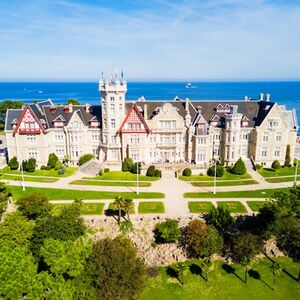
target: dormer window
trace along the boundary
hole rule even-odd
[[[55,128],[57,128],[64,127],[65,119],[61,116],[63,115],[59,115],[57,118],[52,121],[53,124]]]
[[[248,118],[244,116],[241,121],[241,125],[242,127],[246,127],[249,126],[249,119]]]
[[[65,106],[63,109],[64,114],[65,113],[68,113],[70,109],[69,110],[69,106]]]
[[[13,119],[11,124],[13,129],[15,129],[18,123],[18,120],[17,119]]]
[[[50,108],[50,112],[53,113],[55,113],[57,109],[56,108],[55,106],[51,106]]]
[[[221,121],[220,117],[216,115],[214,115],[210,120],[210,124],[213,126],[220,126],[222,124]]]
[[[215,111],[218,113],[229,113],[230,111],[230,105],[228,104],[224,104],[224,105],[220,103],[215,107]]]
[[[96,116],[93,117],[93,118],[89,120],[90,127],[99,127],[99,123],[97,119],[96,120]]]

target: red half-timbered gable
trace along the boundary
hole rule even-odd
[[[135,104],[134,103],[128,112],[119,130],[117,131],[120,133],[148,133],[151,131],[150,130],[144,119],[143,115],[140,112]]]
[[[15,133],[24,134],[40,134],[40,133],[45,131],[44,128],[41,123],[30,108],[29,105],[26,105],[21,115],[17,125],[14,131],[14,135]]]

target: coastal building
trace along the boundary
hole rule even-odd
[[[116,78],[115,80],[99,80],[99,89],[101,96],[101,105],[55,105],[49,100],[32,104],[26,105],[21,109],[8,109],[6,116],[5,133],[6,133],[9,159],[16,156],[19,161],[25,160],[31,157],[35,158],[39,166],[47,164],[49,154],[54,153],[62,160],[68,158],[72,165],[76,165],[80,156],[87,153],[92,153],[102,162],[109,164],[120,163],[126,156],[146,164],[171,163],[191,163],[208,168],[213,158],[224,160],[225,165],[232,165],[238,158],[251,159],[253,163],[270,166],[275,159],[283,165],[288,151],[292,160],[294,156],[298,127],[295,110],[289,110],[284,106],[270,101],[270,95],[260,95],[259,99],[253,100],[247,97],[240,101],[194,101],[187,99],[183,100],[176,97],[173,101],[146,101],[143,96],[135,101],[126,101],[127,84],[125,80]]]

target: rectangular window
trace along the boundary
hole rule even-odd
[[[38,153],[37,154],[37,149],[33,148],[32,149],[28,149],[28,158],[32,158],[37,159]]]
[[[111,104],[110,106],[110,110],[111,114],[115,114],[115,104]]]
[[[100,133],[96,131],[91,133],[92,139],[94,141],[99,141],[100,139]]]
[[[277,128],[279,125],[279,120],[275,119],[269,119],[269,128]]]
[[[27,135],[27,142],[30,143],[35,143],[36,141],[36,136],[34,135]]]
[[[276,135],[275,139],[277,143],[278,142],[281,142],[282,140],[282,133],[281,132],[277,132]]]
[[[114,129],[116,128],[116,124],[115,119],[111,119],[111,128]]]
[[[160,128],[170,129],[172,128],[176,128],[176,121],[174,120],[164,120],[160,121]]]
[[[139,161],[139,150],[131,150],[131,157],[133,160],[134,161]]]
[[[280,155],[280,147],[275,147],[274,152],[274,157],[279,157]]]
[[[267,147],[263,147],[261,152],[261,156],[263,157],[267,157],[268,149]]]
[[[113,103],[115,100],[115,98],[114,97],[110,97],[110,99]]]
[[[55,150],[57,156],[60,158],[64,157],[65,154],[64,149],[63,147],[57,147]]]
[[[62,141],[64,141],[64,134],[62,133],[56,133],[54,136],[54,140],[57,142]]]
[[[139,144],[139,136],[137,135],[132,135],[131,134],[130,139],[131,144],[135,145]]]
[[[264,143],[265,142],[268,142],[269,140],[269,132],[264,132],[263,135],[262,139]]]
[[[112,144],[116,144],[116,136],[112,135],[111,138],[111,142]]]
[[[117,159],[117,150],[112,150],[111,153],[112,153],[112,157],[113,159]]]
[[[204,151],[202,153],[202,151],[198,153],[197,156],[197,161],[200,162],[205,162],[206,160],[206,155]]]

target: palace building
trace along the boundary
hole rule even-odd
[[[186,162],[205,167],[209,166],[213,158],[223,159],[226,165],[232,165],[238,158],[251,159],[253,163],[270,166],[275,159],[283,165],[288,150],[292,160],[294,155],[298,127],[295,110],[289,110],[284,106],[270,101],[270,96],[261,94],[258,100],[253,100],[247,97],[240,101],[193,101],[188,99],[182,100],[176,97],[173,101],[147,101],[142,97],[136,101],[126,101],[127,84],[125,80],[116,78],[115,80],[99,80],[99,89],[101,96],[101,105],[54,105],[51,100],[26,105],[21,109],[11,109],[7,110],[5,129],[9,158],[16,156],[19,162],[32,157],[36,159],[38,165],[46,165],[49,153],[54,153],[62,160],[68,157],[72,165],[76,165],[80,156],[87,153],[93,153],[98,160],[107,164],[120,163],[127,155],[135,161],[143,162],[147,164],[170,163],[181,163]]]

